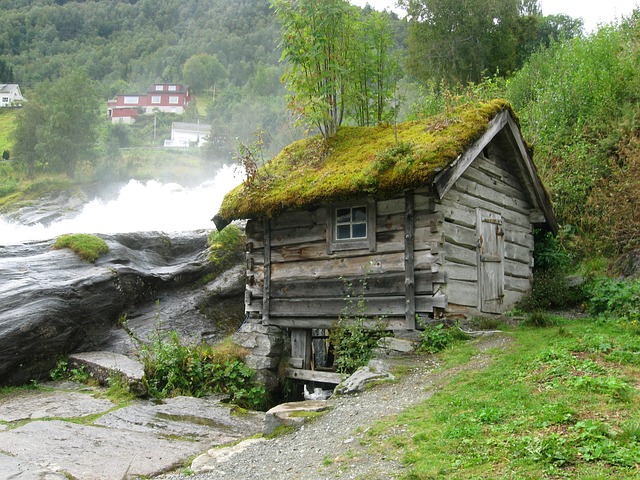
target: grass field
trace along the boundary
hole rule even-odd
[[[12,136],[15,129],[15,122],[18,110],[9,108],[0,108],[0,155],[3,151],[7,150],[11,151],[13,144]]]
[[[592,319],[569,320],[557,318],[555,326],[547,328],[518,328],[508,332],[515,340],[507,350],[496,350],[487,369],[461,372],[444,388],[424,403],[382,422],[368,432],[367,443],[371,450],[392,449],[408,468],[406,479],[548,479],[575,478],[579,479],[640,478],[640,406],[638,391],[640,384],[640,329],[635,322],[597,322]],[[475,353],[473,343],[460,344],[440,355],[445,366],[468,361]],[[388,437],[390,431],[402,431],[401,435]]]

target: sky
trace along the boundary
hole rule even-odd
[[[574,18],[583,18],[586,33],[590,33],[597,29],[598,24],[614,22],[631,13],[637,3],[640,7],[640,0],[609,0],[605,1],[599,0],[539,0],[542,10],[543,15],[562,14],[566,14]],[[401,13],[401,11],[395,8],[395,0],[350,0],[352,4],[363,6],[368,2],[374,9],[381,10],[385,8]]]

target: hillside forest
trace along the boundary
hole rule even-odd
[[[127,168],[145,158],[164,155],[158,149],[174,118],[171,114],[158,114],[154,122],[144,119],[131,126],[109,124],[106,115],[106,101],[118,94],[144,92],[154,82],[187,83],[196,94],[196,102],[182,119],[212,123],[212,140],[202,152],[189,153],[189,161],[218,164],[248,152],[258,152],[262,162],[292,141],[306,135],[332,133],[296,95],[310,86],[301,81],[299,66],[325,55],[307,27],[330,28],[322,18],[338,18],[343,32],[349,32],[353,54],[346,83],[341,89],[340,124],[360,125],[410,120],[445,111],[461,103],[506,97],[517,112],[524,136],[533,148],[536,166],[551,195],[562,229],[558,238],[542,242],[546,249],[539,256],[542,265],[580,262],[600,271],[607,262],[640,248],[640,154],[639,123],[640,113],[640,11],[588,34],[583,31],[581,21],[565,16],[544,16],[536,0],[397,0],[408,12],[407,17],[351,6],[346,0],[302,1],[298,11],[286,10],[294,4],[286,0],[92,0],[0,0],[0,83],[18,82],[28,102],[20,109],[1,109],[0,204],[5,204],[41,179],[60,175],[78,183],[115,180],[130,173]],[[302,57],[302,45],[314,46]]]

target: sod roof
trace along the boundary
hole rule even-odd
[[[264,216],[272,217],[285,210],[305,208],[366,195],[382,197],[399,193],[405,189],[428,185],[432,182],[436,174],[449,165],[487,131],[488,122],[505,109],[511,111],[510,105],[504,99],[489,102],[468,104],[425,119],[393,125],[382,125],[374,127],[341,127],[336,135],[325,140],[319,135],[292,143],[259,169],[254,178],[246,181],[225,196],[217,217],[226,221]]]

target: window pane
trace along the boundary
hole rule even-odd
[[[352,209],[352,221],[355,222],[366,222],[367,218],[366,209],[366,207],[357,207]]]
[[[339,239],[347,239],[351,238],[350,235],[350,225],[338,225],[336,231],[336,238]]]
[[[337,224],[341,224],[350,223],[351,219],[351,209],[349,208],[341,208],[336,210],[336,222]]]
[[[367,227],[366,223],[362,223],[360,224],[353,224],[352,229],[352,237],[355,238],[366,238],[367,236]]]

